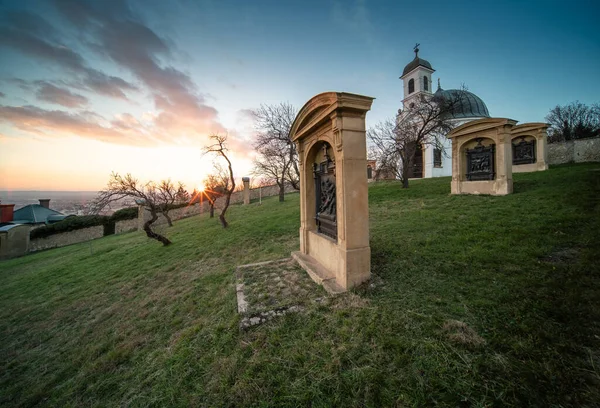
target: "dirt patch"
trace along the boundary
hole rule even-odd
[[[237,268],[237,282],[236,289],[238,301],[238,311],[243,317],[239,327],[244,328],[264,323],[272,318],[283,315],[289,312],[303,311],[307,305],[317,302],[327,296],[323,288],[313,282],[306,272],[291,257],[280,260],[241,266]]]
[[[475,332],[475,330],[469,327],[466,323],[456,320],[448,320],[443,324],[443,329],[448,339],[455,343],[472,347],[478,347],[483,345],[486,343],[484,339]]]

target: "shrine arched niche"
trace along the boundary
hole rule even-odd
[[[334,150],[329,142],[322,140],[318,140],[310,147],[306,157],[305,165],[306,179],[314,181],[307,185],[307,196],[310,223],[309,221],[310,229],[329,238],[336,240],[338,235],[337,228],[337,199],[336,162]]]
[[[490,180],[495,180],[497,172],[496,165],[496,145],[493,139],[485,137],[475,137],[464,142],[460,147],[460,156],[462,160],[461,179],[469,181]]]
[[[512,138],[512,160],[513,166],[516,165],[531,164],[536,162],[536,140],[534,136],[526,135],[520,135]]]

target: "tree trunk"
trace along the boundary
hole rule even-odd
[[[285,184],[283,183],[278,183],[279,189],[279,202],[284,202],[285,188]]]
[[[293,145],[290,150],[290,162],[295,176],[294,177],[290,176],[290,180],[289,180],[295,190],[300,190],[299,184],[300,174],[300,173],[298,165],[298,161],[296,159],[296,150],[295,145]]]
[[[155,210],[151,208],[150,210],[152,218],[145,222],[143,228],[149,238],[155,239],[162,243],[165,246],[170,245],[172,242],[165,237],[151,230],[151,224],[155,222],[159,218]]]
[[[227,162],[228,163],[229,177],[231,184],[230,189],[226,191],[226,198],[224,206],[219,217],[221,223],[223,228],[227,228],[228,224],[225,218],[226,212],[230,204],[231,195],[235,189],[235,180],[233,174],[231,162],[227,156],[222,152],[221,153],[222,155]]]
[[[225,203],[222,210],[220,216],[219,214],[219,219],[223,227],[223,228],[227,228],[228,224],[228,223],[225,218],[225,215],[230,203],[230,200],[232,192],[233,192],[233,188],[227,192],[226,195]]]
[[[410,142],[403,152],[399,153],[402,160],[402,175],[401,179],[402,183],[402,188],[409,188],[409,178],[414,177],[413,170],[414,159],[416,152],[416,143]]]
[[[214,204],[211,203],[210,206],[210,218],[214,218]]]
[[[409,188],[409,178],[411,170],[411,166],[412,160],[407,158],[402,160],[402,174],[401,176],[402,188]]]
[[[173,225],[171,217],[168,214],[168,212],[163,212],[163,214],[167,221],[169,227],[172,227]]]

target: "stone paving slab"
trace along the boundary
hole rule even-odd
[[[320,285],[315,283],[292,257],[278,260],[239,266],[236,269],[236,292],[238,304],[238,311],[242,316],[240,328],[245,329],[252,326],[263,323],[275,317],[291,312],[301,311],[309,305],[326,300],[327,295]]]

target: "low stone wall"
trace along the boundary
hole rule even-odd
[[[548,164],[561,164],[573,162],[577,163],[581,162],[600,161],[600,138],[591,138],[587,139],[581,139],[563,142],[548,144]]]
[[[201,209],[199,204],[195,204],[184,207],[172,210],[169,213],[171,220],[174,221],[196,215],[201,213]],[[147,209],[143,213],[143,220],[136,220],[139,229],[141,230],[144,222],[151,218],[150,213]],[[158,214],[158,218],[153,225],[161,225],[167,223],[166,217],[162,214]],[[209,207],[205,206],[205,210]],[[203,204],[206,205],[206,203]]]
[[[30,240],[29,245],[29,252],[33,252],[45,249],[60,247],[90,240],[102,237],[104,232],[104,226],[97,226],[78,230],[55,234],[48,237]],[[145,210],[139,212],[138,218],[127,220],[117,221],[115,224],[115,234],[119,234],[138,230],[142,231],[143,223],[150,218],[150,212]],[[201,204],[195,204],[169,211],[170,218],[174,221],[210,211],[209,203],[205,201]],[[279,195],[279,189],[277,185],[273,185],[260,188],[255,188],[250,190],[250,196],[251,202],[257,202],[260,196],[264,197],[275,196]],[[236,204],[243,203],[243,190],[232,193],[231,204]],[[159,219],[152,225],[157,226],[167,224],[167,221],[163,214],[159,214]],[[222,206],[224,202],[222,198],[217,200],[216,206],[219,210]],[[291,185],[286,185],[285,193],[295,192]]]
[[[33,252],[46,249],[60,247],[82,242],[83,242],[102,237],[104,233],[104,226],[95,226],[93,227],[55,234],[44,238],[31,239],[29,243],[29,252]]]
[[[135,219],[125,220],[115,222],[115,234],[117,234],[129,232],[138,230],[138,218],[133,218]]]
[[[279,195],[279,186],[275,185],[267,186],[260,188],[255,188],[250,190],[250,198],[251,202],[255,200],[259,200],[260,196],[265,197],[275,196]],[[295,192],[299,191],[293,188],[291,184],[286,184],[284,190],[286,194]]]

